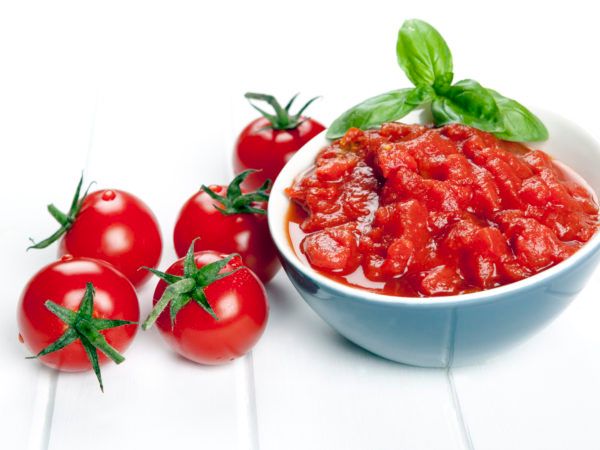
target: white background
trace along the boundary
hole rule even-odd
[[[226,366],[208,369],[176,358],[153,331],[138,335],[124,365],[104,368],[106,394],[100,394],[93,374],[58,374],[24,358],[26,351],[18,344],[14,310],[21,290],[30,276],[55,257],[55,249],[25,253],[28,236],[43,237],[56,227],[43,208],[51,201],[66,208],[81,169],[101,186],[132,190],[153,208],[161,223],[165,245],[162,269],[175,258],[170,237],[177,209],[202,183],[225,182],[229,177],[229,155],[236,135],[255,114],[242,97],[246,90],[271,92],[285,98],[299,91],[308,96],[324,95],[311,109],[312,115],[327,124],[347,107],[371,95],[409,85],[395,59],[395,35],[404,18],[421,17],[436,26],[453,49],[456,79],[471,77],[519,101],[560,112],[599,137],[600,26],[591,2],[471,2],[394,1],[342,2],[280,0],[272,2],[149,2],[17,1],[0,3],[0,322],[0,449],[204,448],[211,449],[350,449],[552,450],[600,448],[600,326],[599,274],[560,319],[522,346],[477,366],[446,371],[410,368],[376,358],[338,337],[302,302],[282,273],[268,286],[272,312],[266,333],[251,355]],[[152,282],[139,292],[143,311],[147,311],[153,286]]]

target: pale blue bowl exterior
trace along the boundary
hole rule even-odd
[[[465,365],[480,362],[500,351],[512,346],[545,326],[560,314],[584,286],[600,259],[600,247],[575,264],[540,282],[525,286],[516,290],[498,295],[491,289],[489,297],[470,302],[442,303],[436,305],[435,300],[425,303],[379,302],[363,298],[360,290],[356,290],[356,295],[350,295],[320,283],[308,274],[302,273],[282,258],[283,267],[299,293],[318,315],[342,335],[351,341],[375,354],[397,362],[424,367],[444,367]]]

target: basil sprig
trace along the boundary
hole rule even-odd
[[[405,21],[399,31],[396,49],[399,64],[415,87],[391,91],[368,99],[346,111],[332,123],[327,132],[327,138],[334,139],[341,137],[351,127],[363,129],[375,128],[385,122],[397,121],[418,107],[430,107],[435,125],[441,126],[450,123],[462,123],[492,133],[502,139],[510,141],[540,141],[548,139],[548,132],[541,120],[521,104],[481,85],[477,81],[468,79],[459,81],[453,84],[453,64],[451,52],[445,41],[436,29],[424,21],[414,19]]]

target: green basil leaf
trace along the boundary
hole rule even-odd
[[[540,119],[522,105],[516,101],[506,97],[491,89],[487,90],[493,97],[500,111],[504,127],[504,131],[495,133],[496,136],[505,140],[526,142],[547,140],[549,136],[547,129]]]
[[[496,133],[504,131],[503,121],[498,107],[491,93],[477,82],[473,80],[462,80],[438,93],[438,97],[432,103],[432,113],[434,121],[436,125],[442,125],[450,123],[460,123],[474,127],[484,131]]]
[[[438,31],[426,22],[416,19],[405,21],[399,31],[396,47],[398,62],[411,82],[416,86],[424,85],[438,87],[450,86],[453,76],[453,65],[451,53],[445,41]]]
[[[347,130],[354,127],[365,130],[371,128],[377,127],[383,123],[397,120],[405,116],[414,109],[432,98],[433,92],[430,87],[422,87],[418,88],[410,88],[391,91],[368,99],[358,104],[346,111],[331,124],[327,131],[326,136],[329,139],[336,139],[344,135]]]

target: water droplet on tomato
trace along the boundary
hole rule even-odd
[[[60,257],[60,261],[62,262],[69,261],[74,259],[73,255],[69,254],[65,254]]]
[[[116,196],[116,194],[114,191],[110,190],[107,190],[103,192],[102,197],[103,200],[108,201],[114,200]]]

